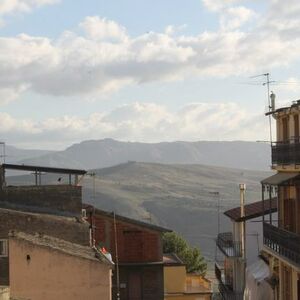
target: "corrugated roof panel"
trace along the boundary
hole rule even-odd
[[[277,211],[277,200],[278,199],[274,198],[270,200],[272,201],[267,200],[255,202],[247,205],[245,205],[245,216],[241,218],[241,209],[242,208],[238,207],[225,211],[224,214],[233,220],[233,221],[238,222],[244,221],[255,218],[267,214],[271,212],[272,213]]]

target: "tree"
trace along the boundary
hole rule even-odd
[[[207,268],[207,264],[199,249],[195,247],[191,247],[184,238],[175,232],[171,232],[163,234],[163,253],[176,253],[184,263],[186,267],[188,273],[197,273],[204,276],[206,273]]]

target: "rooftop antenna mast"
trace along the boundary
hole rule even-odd
[[[272,108],[273,110],[273,105],[270,100],[271,100],[270,88],[270,84],[272,83],[276,83],[274,82],[276,81],[270,80],[270,73],[265,73],[263,74],[262,74],[250,77],[250,78],[265,77],[266,80],[262,83],[262,85],[267,87],[267,96],[268,102],[267,100],[268,106],[268,114],[267,112],[269,119],[269,127],[270,143],[272,147],[272,130],[271,113]],[[275,96],[272,91],[272,96],[273,94],[275,98]]]

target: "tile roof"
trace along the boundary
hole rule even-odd
[[[271,208],[270,206],[270,202],[269,200],[259,201],[249,204],[245,205],[245,215],[242,219],[241,215],[241,211],[240,207],[238,207],[225,211],[224,214],[234,221],[237,222],[245,221],[251,219],[267,214],[272,211],[272,213],[277,211],[277,200],[278,199],[274,198],[272,199],[271,200]]]
[[[22,240],[37,246],[49,248],[53,249],[66,254],[82,258],[96,261],[108,264],[112,264],[101,252],[94,248],[88,246],[84,246],[46,235],[36,234],[35,235],[22,232],[11,231],[9,235],[9,239],[15,239]]]
[[[295,178],[300,176],[299,172],[280,172],[265,179],[261,181],[262,184],[273,185],[278,185]]]
[[[122,222],[133,224],[142,227],[147,228],[154,231],[163,232],[172,232],[172,230],[156,225],[144,222],[116,214],[115,215],[116,220],[118,220]],[[95,208],[95,213],[96,215],[100,215],[111,218],[114,218],[114,212],[110,212]],[[91,210],[94,209],[92,205],[87,204],[83,204],[83,209]]]
[[[185,265],[181,259],[174,253],[169,253],[167,254],[163,254],[163,261],[164,265],[169,266],[181,266]]]

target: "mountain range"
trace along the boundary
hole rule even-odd
[[[62,151],[23,150],[12,147],[7,147],[7,161],[25,164],[52,166],[87,169],[108,167],[131,161],[170,164],[201,164],[233,168],[257,170],[269,170],[270,162],[270,146],[264,143],[237,141],[226,141],[172,142],[151,143],[129,142],[123,142],[110,139],[102,140],[89,140],[74,144]]]

